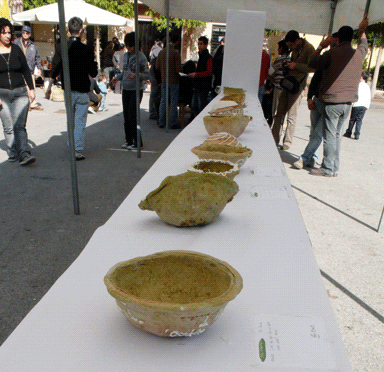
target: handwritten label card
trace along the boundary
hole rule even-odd
[[[328,370],[333,371],[337,371],[333,357],[330,342],[326,340],[326,336],[325,324],[322,318],[312,317],[278,316],[259,316],[256,320],[256,343],[255,348],[257,361],[257,365],[280,367],[287,367],[305,368],[316,371]],[[284,372],[284,368],[280,369]]]

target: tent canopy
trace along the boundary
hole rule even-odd
[[[338,30],[342,25],[349,25],[355,29],[357,28],[363,17],[367,0],[340,0],[336,1],[328,0],[216,0],[212,1],[202,0],[169,0],[169,11],[170,17],[200,20],[209,22],[226,23],[227,9],[258,11],[266,11],[266,28],[284,31],[294,29],[300,32],[321,35],[328,33],[332,15],[332,4],[336,4],[335,15],[333,26],[333,32]],[[384,11],[383,0],[371,0],[369,15],[369,19],[370,25],[384,20]],[[143,0],[144,3],[161,14],[166,16],[166,11],[165,0]]]
[[[81,0],[64,0],[65,16],[65,20],[67,23],[69,19],[75,16],[81,18],[84,24],[93,25],[129,26],[133,27],[133,21],[123,17],[87,3]],[[59,23],[58,3],[53,3],[51,4],[32,9],[12,15],[12,20],[15,22],[23,22],[28,21],[34,23]]]

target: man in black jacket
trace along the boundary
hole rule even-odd
[[[68,26],[70,37],[68,44],[68,51],[72,106],[74,114],[75,128],[74,127],[75,154],[76,160],[82,160],[86,158],[82,153],[85,141],[85,129],[89,102],[90,81],[89,76],[96,77],[98,70],[97,62],[94,61],[94,53],[88,46],[82,43],[80,38],[83,31],[83,24],[81,19],[77,17],[73,17],[68,22]],[[52,83],[57,76],[63,72],[63,68],[60,45],[57,46],[54,57],[53,56],[50,85],[46,93],[49,97]],[[61,80],[64,88],[63,79]]]
[[[193,117],[195,117],[204,109],[208,102],[208,95],[211,88],[212,83],[213,67],[213,61],[211,56],[207,48],[208,46],[208,38],[202,35],[198,40],[199,59],[197,65],[196,72],[190,73],[189,77],[193,78],[193,93],[191,106],[193,114]]]

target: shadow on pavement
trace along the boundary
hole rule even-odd
[[[0,318],[0,345],[29,311],[49,289],[57,279],[78,256],[96,229],[106,222],[136,184],[180,131],[161,131],[154,121],[146,121],[142,134],[144,146],[140,159],[137,154],[120,148],[124,140],[122,114],[117,114],[86,128],[85,160],[76,163],[77,169],[80,207],[80,215],[74,215],[69,158],[66,132],[51,137],[46,143],[36,146],[32,145],[32,153],[37,159],[35,163],[27,167],[21,167],[18,163],[0,162],[0,188],[1,202],[0,225],[0,291],[1,295]]]
[[[366,227],[373,230],[373,231],[377,231],[377,228],[373,227],[351,215],[337,208],[322,200],[315,196],[310,194],[303,190],[291,184],[292,188],[293,188],[314,199],[325,205],[342,214],[361,224]]]

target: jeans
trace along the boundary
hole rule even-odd
[[[160,87],[158,86],[156,78],[154,77],[153,66],[152,66],[150,70],[150,77],[151,89],[149,101],[149,113],[150,117],[155,117],[157,118],[159,114],[160,96]],[[152,68],[152,72],[151,74],[151,70]]]
[[[170,126],[172,127],[177,126],[178,111],[177,110],[179,95],[179,84],[169,84],[170,111]],[[161,96],[159,116],[159,126],[163,128],[166,124],[166,84],[162,82],[161,87]]]
[[[105,101],[106,103],[106,95],[108,94],[104,93],[101,93],[101,100],[99,106],[99,110],[106,110],[106,106]]]
[[[126,142],[127,145],[132,145],[137,146],[137,126],[136,103],[136,90],[128,90],[122,89],[122,98],[124,121],[124,126]],[[140,90],[140,103],[143,96],[143,90]],[[141,145],[142,147],[142,140]]]
[[[348,118],[351,111],[351,104],[336,104],[334,105],[324,105],[323,112],[323,126],[324,148],[324,154],[321,168],[329,175],[337,175],[339,171],[341,142],[342,137],[341,133],[344,122]]]
[[[85,130],[87,118],[88,109],[90,101],[89,98],[88,93],[83,93],[75,91],[71,91],[72,106],[74,115],[74,133],[75,151],[80,153],[84,150],[85,140]]]
[[[0,89],[0,97],[2,102],[3,108],[0,112],[0,118],[2,122],[7,150],[8,157],[18,157],[20,161],[28,154],[30,154],[30,150],[27,141],[28,141],[26,129],[26,122],[28,114],[29,104],[29,99],[26,86],[19,87],[12,90],[8,89]]]
[[[318,159],[318,149],[322,142],[323,136],[323,128],[322,115],[323,105],[321,101],[315,97],[314,99],[314,103],[316,107],[315,109],[310,111],[311,128],[310,130],[309,141],[301,157],[303,161],[304,165],[308,165],[313,158],[316,162]]]
[[[263,86],[259,86],[258,91],[258,98],[260,102],[261,106],[263,102],[263,99],[265,91],[265,87]]]
[[[193,92],[191,104],[192,114],[193,112],[193,117],[195,117],[205,108],[208,103],[208,91],[200,91],[194,90]]]
[[[356,107],[352,107],[350,119],[348,129],[346,130],[346,134],[351,135],[352,135],[353,128],[356,123],[355,131],[354,135],[358,137],[360,134],[362,123],[363,118],[367,109],[367,108],[363,106],[360,106]]]

